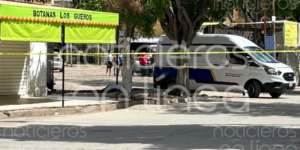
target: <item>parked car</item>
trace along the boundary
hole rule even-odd
[[[62,69],[63,66],[63,61],[62,57],[58,54],[54,56],[53,59],[53,65],[52,69],[55,70],[59,70],[61,73],[63,70],[62,71],[63,67]]]
[[[149,53],[156,52],[157,46],[158,45],[149,45],[147,49],[148,54]]]

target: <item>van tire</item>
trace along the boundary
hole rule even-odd
[[[268,93],[270,94],[272,98],[278,98],[283,94],[281,93]]]
[[[174,85],[176,84],[172,82],[170,82],[167,84],[167,88],[169,88]]]
[[[164,83],[159,83],[157,86],[159,85],[161,88],[162,89],[168,89],[170,86],[175,85],[175,81],[171,80],[167,80],[167,81],[162,82]]]
[[[261,87],[259,83],[260,82],[255,81],[251,81],[251,82],[247,87],[247,91],[250,98],[258,98],[261,92]]]

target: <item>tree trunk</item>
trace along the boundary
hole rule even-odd
[[[188,69],[189,70],[186,66],[188,66],[189,61],[185,57],[188,55],[184,54],[179,54],[177,59],[176,61],[176,65],[178,68],[177,70],[176,85],[180,85],[184,87],[189,91],[189,73]],[[176,51],[181,53],[186,52],[184,49],[180,48],[179,47]],[[182,46],[186,47],[184,46],[187,46],[183,44]]]
[[[188,69],[189,62],[189,58],[186,58],[187,54],[182,54],[184,52],[189,52],[189,48],[193,40],[200,28],[204,21],[205,6],[206,2],[201,1],[197,2],[197,6],[201,12],[192,15],[187,12],[183,1],[177,0],[171,4],[172,8],[168,6],[164,8],[166,17],[159,21],[164,31],[172,43],[173,46],[178,46],[173,50],[176,52],[180,52],[181,54],[177,55],[176,65],[178,69],[177,70],[176,84],[185,87],[189,92],[189,67]]]
[[[134,30],[134,25],[126,25],[125,34],[125,39],[124,37],[123,44],[122,53],[126,53],[126,55],[123,55],[123,59],[122,76],[122,84],[121,84],[124,89],[125,89],[127,93],[124,93],[124,95],[128,94],[128,98],[131,99],[132,85],[132,73],[134,61],[133,60],[131,56],[130,58],[130,50],[131,40],[133,36]]]
[[[255,3],[255,7],[256,5],[255,10],[255,22],[261,22],[262,16],[263,12],[262,14],[263,10],[261,6],[261,1],[260,0],[256,0]]]

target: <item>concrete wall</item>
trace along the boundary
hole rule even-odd
[[[29,47],[30,53],[38,53],[38,55],[30,55],[29,59],[28,74],[28,96],[33,97],[42,97],[47,96],[47,55],[44,54],[47,53],[47,43],[37,42],[31,42]]]

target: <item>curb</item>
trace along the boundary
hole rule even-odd
[[[43,107],[39,108],[33,108],[21,110],[20,110],[0,111],[0,119],[18,118],[23,117],[39,117],[44,116],[61,115],[80,114],[91,113],[100,112],[111,111],[119,109],[123,109],[125,108],[125,104],[124,102],[120,102],[118,103],[100,104],[81,106],[70,106],[63,108],[54,107],[48,108]],[[134,102],[129,102],[128,107],[139,104],[143,104],[143,101],[138,101],[136,102],[132,101]]]
[[[152,105],[154,104],[159,105],[175,103],[187,103],[192,101],[191,99],[185,98],[168,98],[165,100],[157,100],[157,98],[148,98],[146,101],[142,100],[135,101],[131,101],[127,104],[126,105],[124,101],[117,102],[115,103],[99,104],[80,106],[68,106],[64,108],[54,107],[29,108],[29,109],[18,110],[0,111],[0,120],[3,119],[17,118],[24,117],[40,117],[44,116],[63,115],[80,114],[93,113],[100,112],[111,111],[119,109],[123,109],[136,105],[144,104],[148,104]]]

